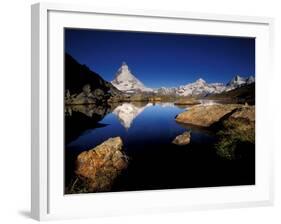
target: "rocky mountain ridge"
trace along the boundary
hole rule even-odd
[[[131,71],[128,66],[124,61],[120,67],[117,72],[115,78],[111,83],[119,90],[126,93],[141,93],[148,92],[160,95],[164,95],[187,96],[206,96],[212,94],[216,94],[229,91],[242,86],[250,84],[256,81],[253,76],[248,77],[244,77],[237,75],[225,85],[222,83],[208,83],[201,78],[192,83],[188,83],[188,84],[177,87],[163,87],[156,89],[149,88],[144,85]]]
[[[204,80],[201,78],[192,83],[188,83],[188,84],[177,87],[168,88],[162,87],[153,91],[157,94],[164,95],[168,95],[173,94],[177,96],[206,96],[214,94],[219,94],[221,93],[230,91],[243,86],[251,84],[255,82],[255,78],[253,76],[247,77],[242,77],[238,75],[225,85],[222,83],[208,83]]]
[[[200,77],[197,81],[176,87],[169,88],[163,87],[156,89],[148,88],[137,78],[133,75],[125,61],[117,72],[115,79],[111,82],[106,81],[98,74],[92,71],[86,66],[79,63],[66,52],[65,57],[65,101],[66,105],[73,105],[92,104],[101,105],[111,103],[139,101],[173,101],[180,98],[186,98],[195,96],[196,98],[200,97],[215,96],[219,94],[225,94],[234,90],[239,89],[245,86],[249,86],[255,82],[255,78],[251,76],[247,78],[239,76],[235,76],[232,80],[225,85],[222,83],[208,83]],[[230,96],[234,94],[227,94]]]
[[[117,100],[124,95],[123,92],[114,87],[111,83],[105,80],[98,74],[90,70],[88,67],[77,62],[73,57],[66,53],[65,56],[65,104],[103,104],[110,100],[116,101]]]
[[[144,84],[133,75],[128,66],[125,62],[123,62],[121,67],[118,70],[113,81],[111,81],[111,84],[121,91],[128,93],[141,92],[149,92],[154,91],[150,88],[147,88]]]

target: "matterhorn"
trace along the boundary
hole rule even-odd
[[[121,67],[118,70],[115,76],[115,79],[112,81],[111,82],[115,87],[121,91],[128,93],[143,92],[149,92],[153,90],[150,88],[145,87],[145,85],[133,75],[128,66],[125,62],[123,62]]]

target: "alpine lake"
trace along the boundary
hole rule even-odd
[[[128,163],[127,167],[116,177],[107,191],[112,192],[146,190],[156,190],[184,188],[230,186],[255,184],[255,144],[242,146],[232,154],[219,150],[217,146],[217,136],[215,132],[209,129],[185,124],[177,123],[175,117],[185,110],[189,110],[189,106],[178,106],[168,102],[125,102],[107,107],[97,106],[93,104],[65,106],[65,193],[87,193],[87,191],[73,191],[77,186],[77,178],[75,173],[77,156],[82,152],[92,149],[110,138],[119,136],[123,143],[123,152],[126,156]],[[191,131],[190,144],[184,145],[177,145],[172,143],[174,138],[186,131]],[[209,100],[200,102],[204,104],[215,103]]]

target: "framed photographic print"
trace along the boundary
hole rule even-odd
[[[165,211],[183,211],[189,209],[254,206],[271,204],[273,199],[272,183],[272,146],[270,133],[264,131],[270,121],[270,110],[267,95],[263,93],[270,88],[272,73],[271,67],[272,33],[273,19],[267,18],[176,12],[112,9],[98,9],[94,7],[40,3],[32,5],[32,217],[41,220],[49,219],[104,216]]]

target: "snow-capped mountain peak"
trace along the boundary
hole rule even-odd
[[[204,79],[200,78],[195,81],[196,82],[190,83],[185,84],[187,85],[182,85],[178,87],[169,87],[171,88],[162,87],[154,90],[145,86],[131,71],[128,66],[124,61],[121,66],[116,73],[115,78],[111,83],[118,89],[126,93],[149,92],[153,92],[160,95],[166,95],[189,96],[200,95],[205,96],[211,94],[215,94],[220,93],[225,91],[229,91],[239,87],[243,85],[251,84],[251,83],[255,82],[255,76],[245,77],[238,75],[234,76],[225,86],[223,83],[207,83]]]
[[[184,96],[195,95],[205,95],[213,93],[219,93],[223,91],[224,91],[225,88],[223,84],[221,83],[207,83],[204,79],[200,78],[199,79],[192,83],[187,84],[183,86],[180,86],[176,91],[176,95]]]
[[[247,84],[251,84],[251,83],[255,82],[255,80],[254,76],[250,76],[247,80]]]
[[[237,75],[226,85],[243,85],[241,84],[245,83],[245,78],[242,77],[238,75]]]
[[[136,78],[131,72],[127,64],[125,63],[127,62],[123,62],[121,66],[118,70],[115,76],[115,80],[117,83],[120,82],[130,80],[140,81],[136,79]]]
[[[197,79],[195,83],[198,84],[206,84],[206,81],[204,79],[200,78],[198,80]]]
[[[118,70],[115,76],[115,79],[111,82],[115,87],[121,91],[128,92],[132,92],[141,91],[143,92],[148,91],[152,91],[152,89],[145,87],[144,84],[133,75],[128,66],[124,61],[121,66]]]
[[[243,85],[247,85],[252,83],[255,82],[255,78],[252,76],[248,77],[244,77],[237,75],[231,80],[231,81],[227,83],[226,87],[226,91],[228,91],[234,89]]]

